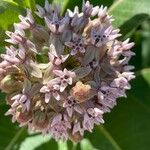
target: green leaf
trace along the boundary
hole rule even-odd
[[[1,92],[0,93],[0,105],[4,104],[5,102],[5,94]]]
[[[13,24],[13,23],[18,21],[18,15],[23,12],[24,12],[24,11],[23,7],[20,6],[16,3],[11,0],[1,0],[0,3],[0,11],[1,9],[0,16],[0,27],[6,30],[9,29],[7,28]]]
[[[143,104],[145,108],[150,109],[150,99],[149,101],[150,95],[150,91],[149,93],[150,89],[150,68],[146,69],[144,69],[140,71],[139,71],[136,73],[137,75],[136,79],[132,81],[132,88],[130,92],[135,97],[139,100],[139,102]],[[142,91],[144,92],[141,92]]]
[[[40,5],[43,6],[44,6],[45,2],[45,0],[35,0],[35,3]],[[52,3],[54,1],[52,0],[47,0],[50,2],[48,3]]]
[[[134,16],[127,21],[122,25],[120,27],[121,33],[123,36],[124,37],[120,37],[125,40],[126,39],[131,37],[131,36],[140,25],[147,20],[148,20],[149,16],[148,14],[140,13],[142,14],[138,14]]]
[[[121,150],[120,145],[118,145],[118,144],[108,131],[103,127],[101,126],[96,126],[93,131],[93,133],[87,133],[86,137],[89,139],[92,145],[95,149],[102,150]]]
[[[148,0],[141,0],[143,1],[137,0],[138,1],[132,0],[116,0],[110,8],[109,10],[110,14],[114,16],[116,20],[114,22],[115,25],[118,26],[122,25],[125,21],[127,21],[132,18],[132,17],[136,15],[143,14],[143,13],[146,14],[150,15],[150,11],[149,7],[150,5],[150,1]],[[138,20],[136,20],[137,22],[135,23],[138,23]]]
[[[141,57],[142,51],[142,42],[143,38],[142,35],[142,31],[141,30],[137,30],[133,35],[131,41],[134,41],[135,45],[134,44],[133,51],[137,54],[131,59],[130,64],[131,64],[135,67],[135,71],[143,69],[142,68],[142,55]]]
[[[7,44],[4,41],[5,37],[6,39],[5,31],[11,28],[12,28],[12,24],[16,22],[18,22],[19,18],[18,20],[18,16],[20,13],[24,13],[25,12],[23,7],[16,2],[11,0],[1,0],[0,3],[0,46],[3,46]]]
[[[145,68],[150,67],[150,58],[149,60],[150,56],[150,20],[146,21],[145,21],[142,26],[142,27],[144,31],[142,33],[143,37],[142,44],[142,60],[143,58],[142,63],[142,67]]]
[[[62,10],[63,13],[68,5],[69,1],[70,0],[62,0],[64,1],[60,0],[54,0],[53,3],[54,4],[59,4],[61,6]]]
[[[34,13],[35,9],[35,0],[25,0],[24,2],[26,7],[30,8]]]
[[[40,146],[41,145],[49,141],[50,140],[50,136],[36,135],[35,136],[29,137],[24,140],[21,144],[19,150],[33,150]]]

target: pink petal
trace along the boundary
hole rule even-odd
[[[63,92],[67,86],[67,83],[64,83],[60,85],[60,92]]]
[[[53,73],[58,76],[60,76],[60,77],[64,75],[64,72],[60,70],[54,70]]]
[[[70,117],[72,117],[73,112],[73,108],[71,107],[67,107],[66,109],[69,116]]]
[[[51,97],[51,94],[50,93],[46,93],[45,96],[45,103],[48,103]]]

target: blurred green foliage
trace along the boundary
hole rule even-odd
[[[48,136],[44,137],[40,135],[34,134],[29,135],[25,128],[19,128],[16,124],[12,124],[10,118],[3,116],[7,109],[5,102],[4,94],[0,93],[0,150],[70,150],[150,150],[150,0],[91,0],[94,5],[99,5],[103,4],[109,7],[109,13],[113,15],[115,19],[114,23],[115,27],[121,27],[121,33],[123,34],[122,39],[131,38],[135,43],[133,50],[137,55],[132,59],[130,63],[135,66],[136,78],[132,83],[132,89],[127,93],[128,97],[126,99],[122,99],[118,100],[118,104],[113,110],[110,114],[105,114],[105,122],[104,126],[97,126],[92,134],[91,133],[87,133],[84,139],[78,144],[74,144],[69,141],[65,143],[61,142],[56,143],[55,141]],[[5,31],[12,28],[13,23],[18,21],[18,14],[25,14],[25,7],[30,8],[33,12],[35,9],[35,4],[37,3],[44,6],[44,0],[0,0],[0,51],[3,52],[5,43],[4,41],[5,37]],[[73,9],[75,5],[81,6],[82,0],[48,0],[51,2],[56,3],[60,3],[65,11],[68,8]]]

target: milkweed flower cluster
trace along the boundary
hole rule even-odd
[[[113,18],[107,12],[107,8],[102,6],[93,6],[88,0],[85,4],[83,0],[82,12],[80,12],[78,7],[75,7],[74,12],[68,9],[64,16],[61,15],[60,7],[57,5],[52,6],[46,0],[44,8],[38,5],[36,12],[37,16],[44,20],[44,25],[39,24],[33,16],[30,10],[27,10],[27,14],[25,17],[20,15],[20,22],[14,24],[14,32],[7,31],[8,39],[4,40],[10,44],[10,46],[6,47],[6,53],[1,55],[2,60],[0,64],[0,89],[7,94],[6,98],[7,104],[11,106],[6,115],[12,115],[12,120],[13,122],[17,121],[21,126],[28,126],[29,131],[36,132],[40,132],[44,134],[51,134],[56,140],[60,139],[64,140],[71,139],[76,142],[81,140],[86,130],[91,132],[95,125],[104,124],[103,114],[111,111],[111,110],[117,103],[117,98],[126,96],[125,91],[130,89],[129,81],[134,78],[134,74],[131,70],[135,67],[128,65],[129,60],[135,54],[129,50],[133,47],[134,43],[129,43],[129,39],[122,42],[116,39],[121,36],[119,29],[115,29],[112,25]]]

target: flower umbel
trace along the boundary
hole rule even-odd
[[[120,36],[119,29],[115,29],[112,25],[113,18],[107,14],[107,7],[92,6],[89,1],[85,2],[83,1],[82,11],[76,6],[73,12],[68,9],[66,13],[62,17],[60,7],[56,5],[53,6],[46,0],[44,8],[38,5],[35,13],[43,20],[45,25],[38,24],[31,11],[27,9],[27,16],[19,16],[21,23],[14,23],[14,32],[7,31],[6,33],[9,38],[4,40],[10,44],[6,48],[6,53],[1,54],[0,73],[0,89],[7,94],[6,97],[7,104],[11,106],[5,115],[12,115],[12,121],[17,122],[22,126],[27,126],[29,131],[40,132],[43,134],[50,134],[57,140],[66,140],[70,139],[78,143],[83,138],[85,130],[92,132],[95,124],[98,125],[104,123],[103,116],[104,113],[110,112],[117,103],[117,98],[126,96],[125,92],[131,88],[129,81],[135,77],[132,71],[134,67],[128,64],[131,57],[135,55],[130,49],[134,46],[133,42],[129,43],[129,39],[122,42],[117,39]]]

